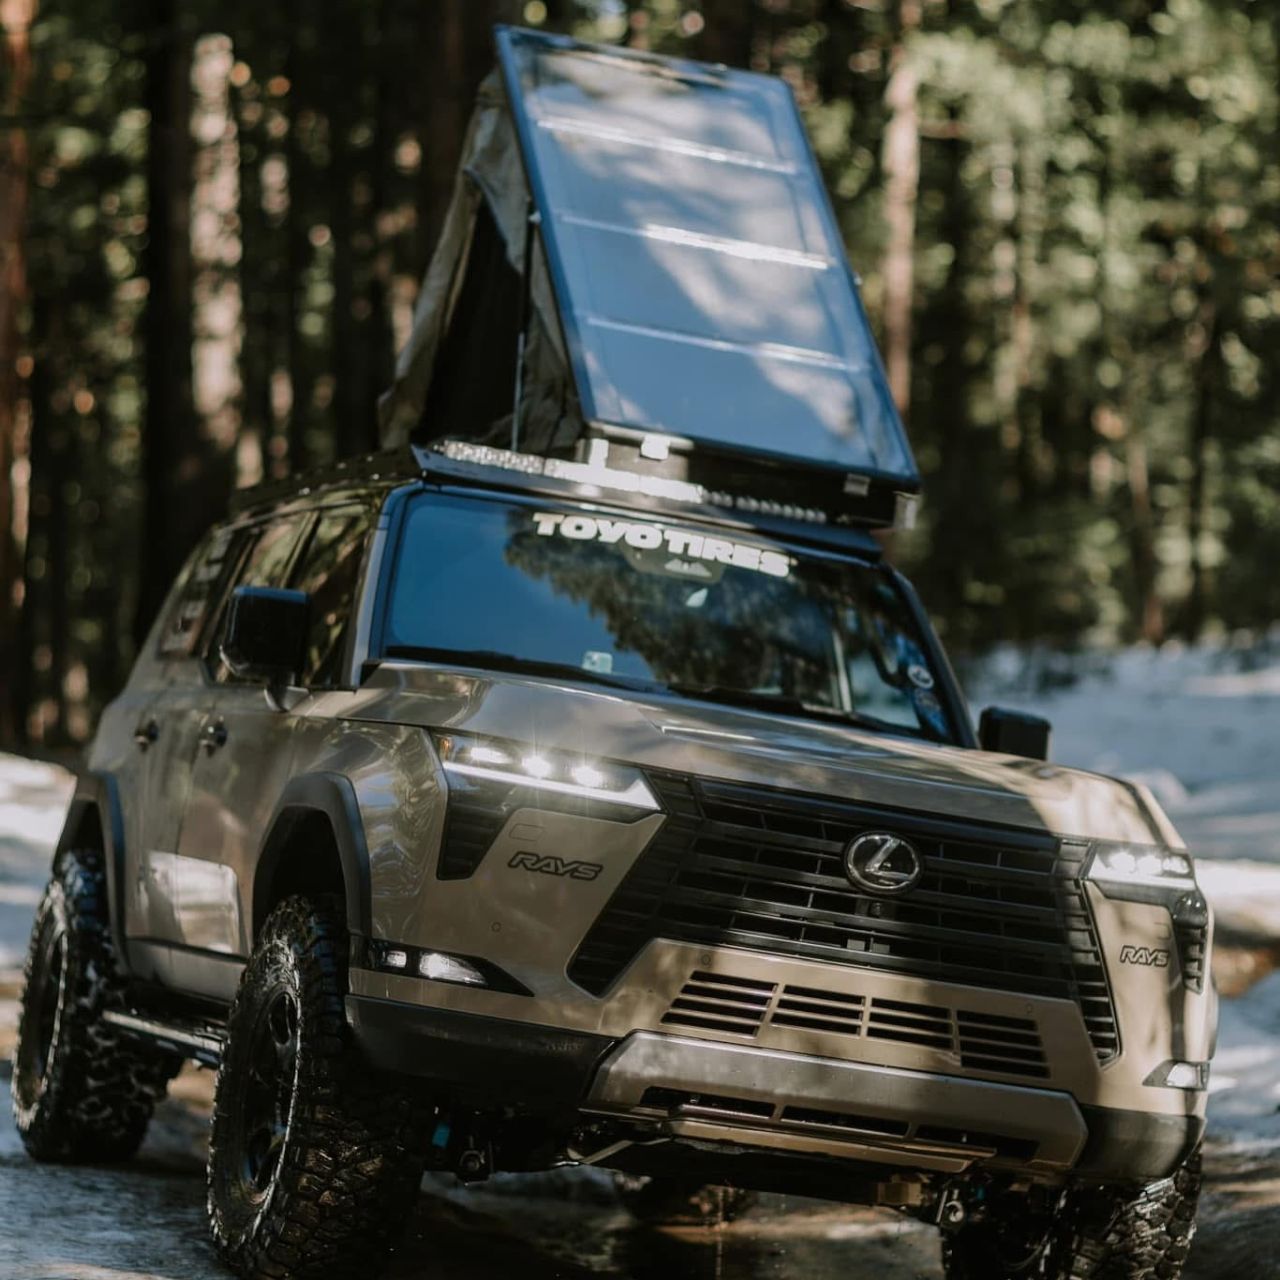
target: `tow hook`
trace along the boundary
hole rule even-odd
[[[478,1145],[473,1143],[462,1151],[457,1159],[456,1175],[462,1183],[471,1183],[486,1180],[492,1169],[492,1157],[490,1145],[486,1143]]]
[[[956,1230],[964,1224],[968,1216],[966,1206],[956,1193],[948,1192],[941,1200],[938,1208],[937,1225],[944,1231]]]

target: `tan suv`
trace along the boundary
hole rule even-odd
[[[393,1243],[426,1167],[465,1178],[582,1163],[613,1170],[641,1209],[710,1184],[888,1206],[940,1226],[948,1280],[1173,1280],[1191,1238],[1217,1003],[1208,977],[1211,917],[1178,834],[1142,787],[1049,764],[1044,721],[989,709],[978,732],[922,606],[873,533],[909,516],[919,480],[789,91],[761,77],[508,30],[498,33],[503,76],[482,94],[455,200],[385,415],[392,436],[406,420],[423,443],[247,495],[192,555],[124,690],[103,714],[34,926],[12,1092],[26,1148],[48,1161],[129,1156],[183,1056],[218,1066],[207,1197],[216,1246],[243,1277],[368,1277]],[[475,326],[492,313],[508,347]]]
[[[1009,739],[1034,753],[1043,725],[989,713],[980,750],[955,681],[911,589],[857,530],[769,536],[707,508],[637,513],[485,450],[483,464],[419,450],[255,501],[209,535],[186,569],[125,690],[103,716],[35,925],[13,1087],[19,1127],[30,1151],[43,1160],[128,1156],[181,1056],[219,1064],[208,1198],[216,1241],[244,1276],[352,1274],[391,1239],[426,1165],[471,1178],[582,1161],[626,1172],[891,1205],[942,1225],[949,1276],[1171,1275],[1190,1235],[1216,1002],[1206,980],[1210,919],[1187,855],[1162,812],[1141,788],[1001,751]],[[1079,1269],[1098,1250],[1110,1261],[1094,1274]]]

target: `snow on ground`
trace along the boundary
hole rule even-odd
[[[1009,651],[996,655],[969,687],[974,708],[993,702],[1046,716],[1053,723],[1052,758],[1059,763],[1130,778],[1149,785],[1200,862],[1200,880],[1224,927],[1246,936],[1280,936],[1280,652],[1270,649],[1169,648],[1156,652],[1139,648],[1104,656],[1027,655]]]
[[[47,876],[51,851],[58,837],[73,786],[72,775],[57,766],[0,754],[0,974],[21,967],[32,915]]]

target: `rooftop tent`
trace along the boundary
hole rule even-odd
[[[498,33],[501,80],[486,83],[468,138],[457,192],[383,416],[392,439],[456,437],[510,446],[517,363],[523,388],[515,442],[522,451],[564,453],[592,437],[630,443],[648,455],[645,437],[671,437],[709,480],[759,487],[752,474],[809,483],[822,471],[838,494],[862,496],[872,487],[914,493],[919,479],[790,89],[769,77],[501,27]]]

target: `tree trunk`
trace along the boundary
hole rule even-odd
[[[311,388],[301,330],[301,298],[311,253],[304,207],[308,186],[304,179],[305,155],[300,136],[303,113],[302,75],[304,59],[299,54],[295,42],[291,42],[285,62],[285,76],[289,83],[287,102],[287,131],[285,143],[287,182],[287,210],[285,218],[286,258],[285,304],[283,322],[289,388],[288,449],[289,469],[295,473],[307,468],[311,461],[309,435]],[[296,22],[305,21],[301,7],[296,1],[290,9]]]
[[[147,164],[148,232],[143,266],[149,285],[144,326],[147,399],[142,434],[141,465],[144,501],[135,638],[140,645],[182,560],[214,513],[202,496],[205,462],[192,402],[191,370],[192,304],[189,231],[191,72],[191,39],[182,25],[180,0],[151,0],[144,98],[150,118]]]
[[[1188,490],[1189,589],[1183,624],[1184,638],[1191,643],[1197,641],[1206,622],[1208,593],[1203,543],[1205,528],[1205,502],[1209,447],[1212,434],[1212,410],[1218,382],[1220,354],[1217,311],[1211,300],[1202,303],[1197,344],[1203,348],[1199,351],[1196,404],[1191,423],[1189,455],[1191,467]]]
[[[479,85],[493,64],[492,24],[505,18],[515,6],[503,0],[435,0],[432,17],[432,40],[426,49],[419,135],[421,154],[418,235],[414,253],[420,279],[439,235],[452,194],[461,149]]]
[[[19,310],[27,300],[25,241],[29,183],[27,134],[19,125],[0,128],[0,742],[16,742],[25,730],[16,709],[17,654],[15,650],[21,577],[18,547],[14,535],[14,499],[13,476],[22,392]],[[36,10],[35,0],[10,0],[0,6],[3,40],[0,56],[6,90],[0,101],[0,111],[10,119],[21,114],[31,80],[32,66],[29,32]]]
[[[734,67],[745,68],[751,66],[755,17],[753,0],[703,0],[701,12],[705,22],[696,46],[697,56],[704,60]]]
[[[890,114],[883,141],[884,201],[887,242],[884,264],[884,323],[886,367],[892,394],[904,419],[909,411],[911,375],[912,312],[914,285],[914,245],[919,175],[918,77],[910,56],[909,40],[922,21],[920,0],[898,0],[898,34],[890,58],[890,75],[884,98]]]

